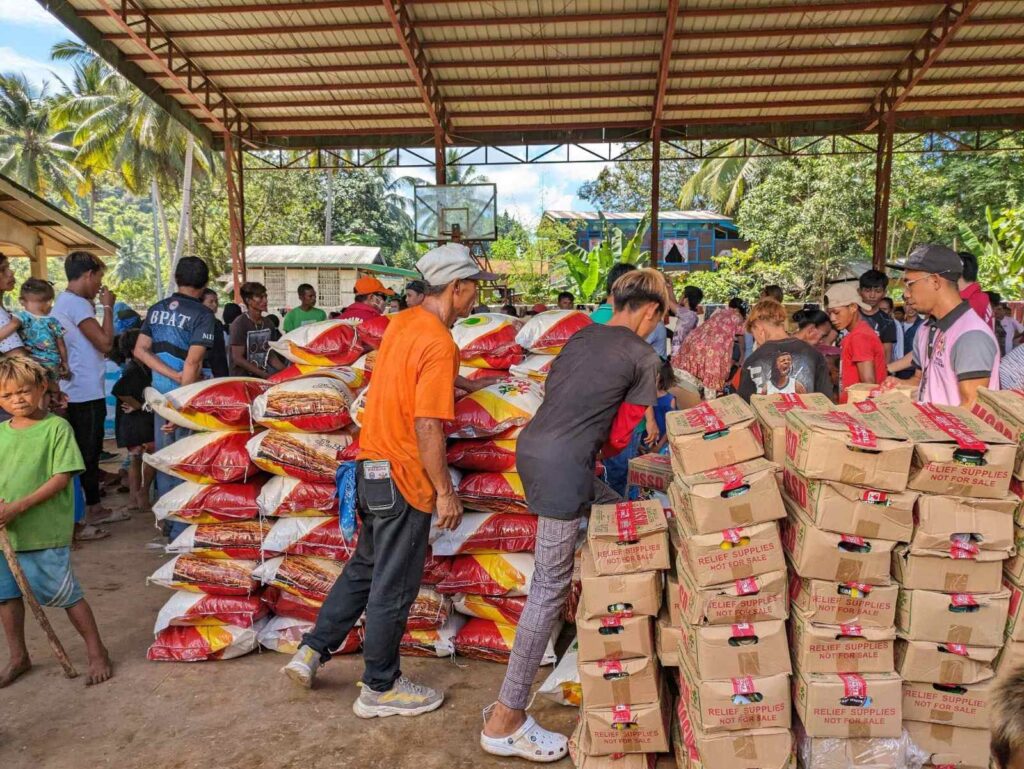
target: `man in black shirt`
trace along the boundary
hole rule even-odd
[[[204,363],[204,367],[210,369],[214,378],[227,377],[229,373],[227,354],[227,330],[223,322],[216,317],[219,306],[219,296],[213,289],[208,288],[202,293],[201,303],[214,314],[214,321],[215,329],[213,346],[207,353]]]
[[[880,302],[886,295],[889,280],[885,273],[872,269],[863,273],[859,279],[859,293],[863,302],[869,306],[871,310],[861,310],[863,318],[876,333],[882,342],[886,361],[891,361],[893,348],[897,341],[897,333],[895,323],[892,317],[879,308]]]

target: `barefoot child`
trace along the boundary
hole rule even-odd
[[[36,278],[29,278],[22,285],[19,298],[24,309],[13,314],[20,325],[19,333],[30,356],[50,371],[54,372],[58,379],[70,379],[67,350],[64,339],[64,332],[59,320],[51,315],[55,295],[53,287],[49,282]]]
[[[17,466],[0,475],[0,525],[6,528],[21,566],[37,600],[43,605],[67,609],[68,618],[85,641],[89,660],[88,685],[106,681],[113,674],[109,655],[100,638],[94,616],[71,569],[70,552],[74,522],[72,476],[82,471],[85,466],[68,422],[41,408],[47,389],[47,371],[28,356],[0,359],[0,407],[13,417],[0,426],[0,457],[18,457]],[[0,619],[9,648],[8,666],[0,671],[0,688],[8,685],[31,668],[24,632],[25,609],[22,595],[5,559],[0,558]]]
[[[140,332],[134,328],[121,334],[117,339],[118,349],[125,362],[123,373],[112,389],[112,393],[118,400],[119,407],[115,414],[115,431],[117,446],[128,450],[129,456],[128,480],[129,494],[137,511],[144,512],[149,508],[149,492],[155,472],[142,462],[142,454],[154,451],[154,422],[152,415],[142,410],[145,388],[151,385],[151,372],[132,355]]]

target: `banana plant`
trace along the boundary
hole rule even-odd
[[[1024,209],[1004,209],[998,217],[994,215],[990,208],[986,207],[986,232],[981,238],[965,224],[959,223],[959,231],[963,244],[979,259],[979,281],[986,287],[999,292],[1007,299],[1021,298],[1024,289]]]
[[[643,250],[643,242],[650,225],[650,213],[645,213],[632,236],[627,238],[621,229],[609,223],[603,214],[599,214],[601,223],[601,241],[588,251],[579,246],[574,240],[564,242],[562,255],[577,298],[583,302],[593,301],[605,283],[609,272],[616,263],[640,265],[646,262],[650,252]]]

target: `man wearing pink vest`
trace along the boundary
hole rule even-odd
[[[914,248],[903,265],[889,265],[896,269],[905,270],[905,298],[920,314],[930,316],[928,323],[916,334],[912,359],[920,370],[918,401],[971,408],[980,387],[999,389],[998,373],[1000,358],[998,344],[990,326],[961,298],[957,282],[962,274],[962,262],[957,253],[945,246],[929,244]]]

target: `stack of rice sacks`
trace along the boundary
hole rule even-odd
[[[778,769],[788,764],[792,748],[790,675],[792,671],[785,624],[788,613],[786,565],[777,521],[785,517],[778,481],[779,465],[765,459],[761,431],[749,406],[735,394],[668,414],[667,429],[674,476],[668,492],[675,515],[669,528],[675,552],[675,573],[670,579],[668,615],[659,620],[659,642],[664,660],[678,664],[680,696],[673,721],[677,758],[681,765],[700,765],[712,769],[730,769],[741,754],[751,766]]]
[[[174,556],[150,577],[150,581],[174,589],[174,593],[160,611],[154,629],[155,639],[147,654],[149,660],[190,661],[229,659],[256,649],[258,633],[266,622],[267,610],[260,599],[259,583],[255,576],[267,527],[259,518],[256,501],[263,478],[245,450],[251,428],[250,403],[269,387],[262,379],[228,378],[187,385],[164,395],[149,387],[146,392],[147,406],[172,423],[197,432],[144,459],[154,468],[184,481],[156,501],[154,511],[158,523],[167,522],[182,530],[166,548]]]
[[[449,437],[448,464],[459,473],[458,492],[466,509],[462,523],[454,532],[432,532],[432,558],[426,579],[443,569],[445,574],[435,588],[453,601],[455,610],[434,640],[413,633],[402,642],[405,649],[420,650],[431,640],[438,655],[454,652],[467,657],[506,662],[514,641],[515,629],[524,606],[533,570],[537,521],[527,508],[522,482],[515,468],[516,437],[540,407],[544,390],[537,379],[509,375],[508,368],[523,362],[526,350],[541,349],[552,359],[574,332],[591,322],[585,314],[574,312],[541,313],[520,328],[517,319],[495,314],[476,315],[458,322],[452,332],[459,347],[463,364],[489,376],[506,375],[501,381],[457,400],[456,417],[446,430]],[[553,646],[545,657],[545,664],[554,662]]]

